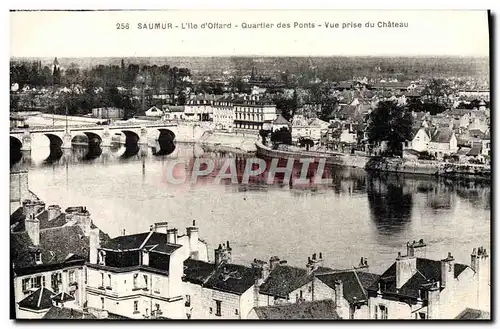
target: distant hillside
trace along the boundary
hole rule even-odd
[[[470,76],[489,80],[489,59],[476,57],[149,57],[129,57],[124,59],[126,64],[153,65],[167,65],[188,68],[195,75],[219,74],[223,71],[227,71],[241,75],[250,74],[254,67],[258,74],[276,76],[285,71],[294,74],[301,74],[315,72],[320,79],[323,75],[327,78],[333,74],[340,71],[347,75],[355,76],[400,75],[411,78],[430,76],[434,77],[441,76]],[[101,64],[106,65],[120,65],[122,58],[57,58],[62,67],[68,67],[72,62],[83,68]],[[41,60],[43,65],[51,65],[54,58],[11,58],[12,61],[29,60]]]

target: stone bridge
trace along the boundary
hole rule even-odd
[[[157,140],[167,139],[173,142],[180,133],[185,141],[187,135],[192,135],[193,142],[200,132],[196,130],[194,126],[190,129],[185,127],[180,127],[176,124],[168,123],[150,123],[132,124],[128,123],[126,124],[100,125],[62,126],[52,126],[12,129],[10,131],[11,145],[16,142],[22,151],[31,151],[31,143],[33,135],[37,134],[44,135],[50,140],[50,146],[58,146],[64,149],[71,149],[73,139],[77,136],[87,135],[89,142],[98,144],[102,147],[107,147],[111,146],[112,136],[117,133],[123,133],[126,139],[124,143],[128,144],[148,145],[148,135],[154,131],[159,133]]]

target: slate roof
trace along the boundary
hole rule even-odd
[[[482,148],[482,144],[473,144],[472,148],[470,150],[467,154],[467,156],[477,156],[481,154]]]
[[[441,128],[442,129],[438,129],[432,137],[431,140],[431,142],[438,143],[449,143],[453,135],[453,131],[451,129]]]
[[[203,284],[211,275],[215,271],[216,267],[214,263],[210,263],[202,261],[190,259],[184,260],[184,280],[196,284]]]
[[[335,303],[331,300],[323,300],[319,301],[315,301],[271,306],[257,307],[253,309],[259,319],[264,320],[334,320],[341,319],[335,309]]]
[[[116,237],[101,246],[105,249],[120,250],[131,250],[138,249],[142,247],[147,247],[148,250],[152,249],[156,251],[165,253],[170,254],[183,246],[176,244],[167,243],[167,234],[155,232],[147,232],[143,233],[121,236]]]
[[[60,215],[53,219],[49,221],[48,218],[48,212],[49,211],[45,210],[37,216],[38,219],[40,223],[40,229],[44,229],[48,228],[59,227],[64,225],[67,223],[66,216],[63,212]]]
[[[13,232],[17,232],[24,231],[25,229],[24,220],[25,222],[25,216],[23,212],[23,207],[20,207],[10,215],[10,224]]]
[[[267,279],[262,284],[259,289],[259,292],[266,295],[275,296],[283,298],[288,297],[288,294],[307,283],[312,279],[312,274],[308,274],[306,269],[285,265],[279,265],[271,271]],[[321,267],[314,272],[319,273],[330,271],[333,269]]]
[[[76,226],[71,226],[52,228],[40,230],[40,245],[37,247],[41,249],[41,257],[43,264],[38,266],[35,262],[29,248],[33,248],[33,244],[27,232],[11,233],[10,237],[11,243],[11,260],[14,266],[15,270],[26,268],[32,268],[41,267],[50,264],[59,264],[67,262],[71,260],[80,259],[84,260],[88,258],[89,242],[88,237],[85,237],[81,228]]]
[[[399,292],[396,291],[396,261],[379,277],[381,278],[374,283],[367,289],[371,291],[377,291],[379,287],[379,281],[381,284],[381,292],[399,295],[414,298],[419,298],[419,287],[423,284],[437,281],[441,281],[441,262],[439,261],[423,258],[416,258],[417,273],[410,278],[399,290]],[[457,278],[468,266],[460,263],[454,263],[454,277]]]
[[[316,277],[331,288],[335,290],[335,281],[338,280],[342,281],[344,298],[351,304],[357,301],[366,300],[368,299],[366,290],[372,285],[379,280],[379,275],[361,271],[347,270],[345,271],[341,271],[317,275]]]
[[[25,298],[18,303],[19,307],[34,310],[41,310],[48,309],[52,307],[52,297],[54,293],[45,287],[41,287]]]
[[[96,319],[98,318],[93,315],[89,313],[88,313],[73,309],[63,308],[52,306],[42,318],[43,319],[64,319],[75,320]]]
[[[280,114],[279,113],[277,117],[273,122],[273,124],[280,125],[289,125],[290,123]]]
[[[220,264],[204,285],[204,287],[240,295],[242,294],[254,285],[258,274],[256,269],[247,267],[242,265],[232,264]]]
[[[490,313],[476,309],[468,308],[467,308],[459,314],[455,319],[460,320],[472,320],[487,319],[491,319]]]
[[[52,300],[58,302],[62,302],[71,301],[75,300],[75,298],[67,293],[63,292],[61,292],[56,295],[52,297]]]

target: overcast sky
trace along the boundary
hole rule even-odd
[[[428,10],[406,11],[376,11],[324,10],[298,11],[292,10],[270,11],[182,11],[114,11],[74,12],[54,11],[14,12],[10,13],[11,57],[116,57],[149,56],[332,56],[356,55],[361,56],[488,56],[489,50],[487,11],[432,11]],[[200,25],[205,22],[232,23],[232,29],[181,29],[182,23],[186,26],[188,22]],[[177,29],[153,31],[138,30],[138,23],[171,22]],[[409,28],[366,28],[365,23],[370,22],[376,25],[381,22],[408,23]],[[363,27],[354,29],[326,28],[325,22],[341,24],[347,22],[361,23]],[[278,22],[291,23],[315,23],[316,28],[276,28]],[[261,29],[241,29],[242,23],[261,23],[273,23],[275,28]],[[129,29],[116,29],[116,23],[129,23]]]

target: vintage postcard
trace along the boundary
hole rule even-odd
[[[490,15],[488,11],[428,10],[287,10],[39,11],[10,11],[10,302],[12,319],[141,320],[235,319],[284,320],[471,320],[490,319],[491,207]]]

